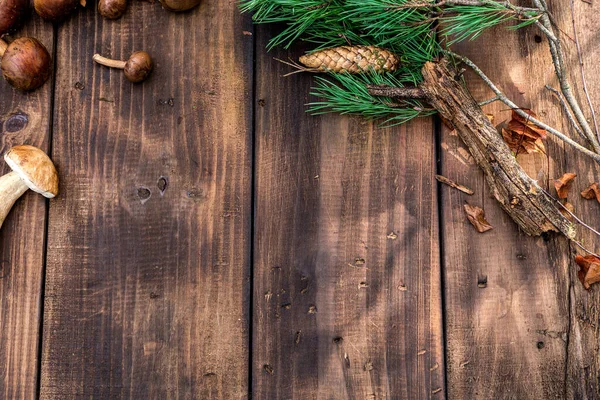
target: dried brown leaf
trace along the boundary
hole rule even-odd
[[[593,199],[595,198],[599,203],[600,201],[600,188],[599,188],[597,183],[593,183],[590,185],[585,189],[581,192],[581,196],[585,198],[586,199]]]
[[[534,138],[538,138],[545,139],[547,135],[547,131],[544,129],[538,127],[534,124],[527,118],[518,115],[514,109],[512,112],[512,118],[509,124],[509,130],[512,122],[517,131],[528,136],[532,136]],[[521,109],[533,118],[537,119],[537,115],[531,110],[527,109]],[[520,125],[515,124],[519,123]]]
[[[480,233],[488,231],[494,228],[489,224],[485,218],[484,210],[477,206],[473,206],[469,204],[465,204],[464,209],[468,220],[476,229]]]
[[[532,139],[542,138],[541,137],[540,135],[539,135],[534,131],[530,129],[525,125],[518,121],[514,120],[510,120],[507,125],[507,129],[519,135],[523,135]]]
[[[562,177],[554,181],[554,186],[556,190],[557,194],[559,198],[563,199],[567,198],[568,192],[570,190],[573,180],[577,175],[573,173],[565,173]]]
[[[528,136],[523,135],[517,132],[502,128],[502,135],[505,141],[513,153],[517,154],[530,154],[540,152],[545,153],[545,148],[541,139],[534,139]]]
[[[584,257],[577,254],[575,261],[579,265],[580,269],[578,272],[578,276],[583,285],[587,289],[589,289],[591,285],[597,282],[600,282],[600,259],[593,255],[588,255]]]

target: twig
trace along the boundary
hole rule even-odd
[[[592,118],[594,125],[595,131],[599,141],[600,141],[600,131],[599,131],[596,117],[594,108],[588,92],[587,83],[585,76],[584,65],[581,48],[577,33],[575,17],[574,6],[574,0],[571,0],[570,4],[573,29],[574,40],[576,45],[580,67],[581,74],[583,86],[583,90],[586,96],[587,101],[591,112]]]
[[[387,97],[394,98],[407,99],[417,99],[424,98],[425,94],[423,90],[419,88],[413,87],[394,87],[386,85],[367,85],[367,88],[370,94],[374,96]]]
[[[596,257],[600,258],[600,255],[597,254],[584,247],[583,244],[576,240],[572,239],[569,240],[579,247],[587,253]]]
[[[499,4],[519,15],[528,12],[532,12],[543,13],[542,9],[536,8],[515,6],[509,1],[476,0],[443,0],[439,1],[429,1],[431,2],[423,1],[407,2],[403,4],[395,5],[390,5],[390,8],[398,9],[415,8],[425,8],[449,6],[483,6],[491,4],[489,3]]]
[[[547,191],[542,187],[540,185],[540,188],[543,192],[560,205],[562,209],[563,209],[580,224],[598,236],[600,236],[600,232],[599,232],[590,226],[585,223],[575,215],[575,214],[562,204],[562,202],[554,197]]]
[[[590,226],[585,223],[580,219],[570,210],[559,200],[554,197],[548,192],[540,186],[540,189],[549,197],[557,203],[558,203],[560,207],[564,210],[576,221],[581,225],[592,232],[598,236],[600,236],[600,232],[599,232]],[[571,241],[586,252],[590,254],[600,258],[600,256],[597,254],[584,247],[582,243],[574,239],[569,239]]]
[[[538,21],[535,22],[535,25],[546,35],[549,40],[555,43],[558,40],[556,36],[538,20]]]
[[[553,93],[559,101],[569,121],[578,134],[581,135],[584,140],[587,140],[587,138],[575,120],[569,108],[561,94],[558,90],[554,88],[549,85],[545,85],[545,88]]]
[[[590,126],[578,103],[573,94],[567,78],[563,53],[560,39],[554,34],[552,24],[547,10],[547,6],[545,0],[533,0],[536,7],[544,11],[540,19],[541,25],[545,27],[544,33],[547,37],[549,42],[550,51],[556,74],[560,84],[561,91],[567,103],[571,109],[576,119],[592,146],[595,152],[600,154],[600,144],[599,139],[596,134],[592,131]],[[552,36],[548,36],[547,31],[552,32]]]
[[[467,187],[457,183],[453,181],[446,177],[439,175],[435,175],[436,180],[441,183],[445,184],[460,191],[469,195],[473,195],[474,191]]]
[[[500,100],[497,95],[494,97],[489,99],[478,103],[480,107],[482,107],[484,106]]]
[[[593,152],[571,139],[561,132],[538,120],[532,117],[521,109],[513,102],[505,96],[485,74],[481,71],[477,65],[467,58],[448,50],[444,50],[443,53],[449,55],[454,58],[461,61],[470,67],[488,86],[496,95],[499,99],[502,102],[515,111],[514,112],[536,125],[564,141],[583,153],[594,159],[596,162],[600,163],[600,154]]]

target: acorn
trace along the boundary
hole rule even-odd
[[[98,10],[101,15],[105,18],[110,19],[117,19],[121,17],[125,12],[127,8],[127,0],[99,0],[98,5]]]
[[[160,0],[162,5],[166,10],[176,12],[180,12],[189,10],[199,5],[201,0]]]
[[[85,7],[85,0],[34,0],[34,7],[38,15],[45,20],[52,22],[59,22],[65,19],[76,10],[79,4]]]
[[[29,0],[0,0],[0,36],[1,36],[21,26],[24,22],[29,13],[30,7]]]
[[[93,55],[93,60],[97,63],[112,68],[123,69],[125,75],[128,80],[134,83],[138,83],[147,79],[153,69],[153,62],[150,55],[144,51],[136,51],[131,55],[127,61],[109,59],[98,54]]]
[[[4,40],[0,40],[0,55],[1,59],[0,66],[4,77],[12,86],[23,91],[29,91],[34,90],[40,87],[47,81],[51,74],[51,58],[46,48],[37,39],[29,37],[15,39],[12,43],[8,44]]]

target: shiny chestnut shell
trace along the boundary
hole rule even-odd
[[[127,8],[127,0],[99,0],[98,5],[98,10],[100,14],[104,17],[108,19],[117,19],[121,17],[125,12]]]
[[[29,14],[30,8],[30,0],[0,0],[0,36],[21,26],[25,21]]]
[[[144,81],[149,76],[153,69],[153,62],[150,56],[147,52],[143,51],[137,51],[131,55],[125,65],[124,70],[125,75],[128,80],[132,82],[137,83]]]
[[[80,3],[79,0],[34,0],[34,7],[38,15],[44,19],[51,22],[59,22],[63,20],[76,10]]]
[[[176,12],[185,11],[192,9],[200,4],[201,0],[160,0],[163,7],[167,10]]]
[[[25,91],[30,91],[38,88],[44,84],[51,75],[51,58],[46,48],[36,38],[20,38],[13,41],[8,47],[2,58],[0,65],[5,79],[13,86],[18,89]]]

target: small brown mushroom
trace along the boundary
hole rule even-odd
[[[46,48],[37,39],[29,37],[15,39],[10,45],[0,38],[0,57],[2,58],[0,65],[4,78],[13,86],[18,89],[25,91],[30,91],[38,88],[44,84],[51,75],[51,58]]]
[[[85,7],[85,0],[34,0],[34,7],[38,15],[45,20],[52,22],[59,22],[65,19],[76,10],[79,4]]]
[[[104,17],[108,19],[117,19],[121,17],[125,12],[127,8],[127,0],[99,0],[98,5],[98,10],[100,14]]]
[[[12,171],[0,177],[0,227],[1,227],[7,215],[18,198],[29,189],[41,194],[48,198],[54,198],[58,193],[58,174],[53,163],[47,155],[40,149],[29,145],[20,145],[12,148],[3,156]]]
[[[159,0],[164,8],[169,11],[180,12],[189,10],[199,5],[202,0]]]
[[[93,60],[99,64],[113,68],[123,69],[125,75],[128,80],[134,83],[138,83],[143,81],[148,78],[153,69],[153,63],[151,57],[147,52],[142,51],[134,52],[127,61],[115,60],[109,59],[97,54],[93,55]]]
[[[30,5],[29,0],[0,0],[0,36],[1,36],[21,26],[24,22],[30,11]]]

